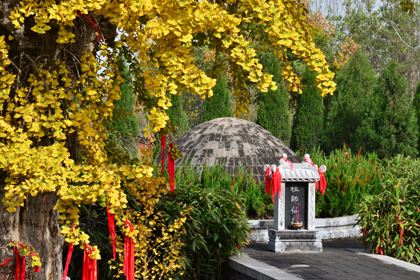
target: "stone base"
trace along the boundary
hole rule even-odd
[[[268,229],[269,240],[268,244],[269,250],[276,252],[322,252],[322,243],[321,239],[317,239],[317,231],[307,230],[282,230]]]

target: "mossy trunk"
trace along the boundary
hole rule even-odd
[[[23,207],[19,208],[15,213],[8,213],[5,209],[3,203],[0,203],[0,263],[4,261],[7,257],[13,257],[13,251],[3,246],[9,241],[18,241],[30,245],[39,253],[42,263],[41,271],[36,273],[31,270],[29,257],[27,260],[26,279],[35,280],[56,280],[61,279],[62,269],[62,262],[63,238],[59,233],[59,228],[57,215],[53,208],[57,197],[53,194],[41,194],[34,198],[29,198]],[[10,262],[6,267],[0,268],[0,280],[13,279],[13,275],[15,268],[14,262]]]

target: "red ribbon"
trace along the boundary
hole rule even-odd
[[[110,213],[109,209],[107,206],[106,208],[107,217],[108,221],[108,225],[109,235],[112,247],[113,255],[113,259],[116,260],[116,237],[115,222],[115,218],[114,214]]]
[[[68,247],[68,252],[67,254],[65,266],[62,278],[62,280],[66,280],[67,278],[68,271],[70,262],[71,260],[73,249],[73,243],[70,243]]]
[[[319,190],[323,196],[324,196],[327,185],[327,184],[326,180],[325,175],[321,170],[322,169],[318,168],[319,178],[320,176],[319,186],[317,183],[316,185],[317,191],[319,188]]]
[[[126,280],[134,280],[134,242],[132,238],[128,236],[124,236],[124,253],[123,268],[123,272],[126,278]],[[124,221],[125,226],[129,227],[130,232],[134,231],[133,230],[133,227],[130,221],[128,219]]]
[[[272,177],[273,185],[273,190],[272,201],[274,204],[274,199],[277,193],[281,193],[281,180],[282,180],[280,171],[278,167],[277,167],[275,172],[274,173]]]
[[[14,249],[13,249],[16,256],[16,261],[15,276],[14,274],[15,280],[23,280],[25,279],[26,267],[26,261],[25,256],[21,256],[19,251],[15,246]]]
[[[90,245],[86,244],[85,243],[85,247],[83,261],[83,271],[82,280],[97,280],[97,260],[95,259],[90,258],[88,255],[92,253],[94,249]]]
[[[268,196],[270,196],[270,189],[271,185],[270,174],[270,170],[271,170],[269,166],[268,165],[265,171],[265,189]]]
[[[166,141],[166,137],[165,135],[161,135],[161,174],[163,175],[165,172],[165,155]]]
[[[9,257],[10,258],[6,258],[1,264],[0,262],[0,267],[4,267],[13,259]]]
[[[174,159],[171,153],[168,153],[168,170],[170,186],[170,191],[173,192],[174,192],[175,188],[175,164]],[[173,148],[173,143],[170,143],[169,145],[169,149],[172,150]]]

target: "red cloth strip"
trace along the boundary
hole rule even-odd
[[[68,252],[67,254],[65,266],[62,278],[62,280],[66,280],[67,278],[68,271],[72,255],[73,251],[73,243],[70,243],[68,247]]]
[[[282,180],[280,171],[278,167],[277,167],[275,172],[274,173],[272,177],[273,185],[273,192],[272,201],[274,204],[274,200],[277,193],[279,193],[279,197],[281,193],[281,180]]]
[[[134,280],[134,242],[132,238],[128,236],[124,236],[124,253],[123,268],[123,272],[126,278],[126,280]],[[134,231],[133,230],[133,227],[130,221],[128,219],[124,221],[125,226],[129,227],[130,232]]]
[[[109,209],[110,208],[106,207],[106,210],[108,222],[109,235],[112,247],[113,255],[113,259],[116,260],[116,237],[115,222],[115,218],[114,214],[110,213]]]

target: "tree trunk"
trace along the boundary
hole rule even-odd
[[[11,250],[5,250],[4,244],[10,241],[18,241],[30,245],[39,253],[42,263],[41,271],[37,273],[32,272],[29,258],[27,258],[27,271],[25,279],[36,280],[57,280],[61,278],[62,270],[62,263],[63,237],[60,235],[57,214],[53,209],[56,201],[56,194],[41,194],[34,198],[29,198],[25,203],[24,207],[19,208],[15,213],[9,213],[4,209],[4,205],[0,202],[0,245],[2,246],[0,250],[0,263],[8,257],[12,256]],[[13,279],[13,276],[0,269],[0,280]],[[13,274],[14,271],[14,263],[11,263],[7,266],[10,267]]]

